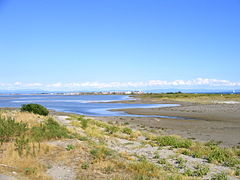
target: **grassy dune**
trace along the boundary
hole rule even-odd
[[[234,148],[222,148],[215,142],[202,143],[176,136],[169,136],[161,135],[161,132],[151,132],[147,130],[133,129],[127,123],[123,124],[119,124],[115,122],[108,123],[76,115],[55,117],[35,115],[31,113],[15,111],[0,111],[0,138],[1,142],[0,151],[0,173],[21,179],[42,179],[47,180],[60,178],[71,179],[159,179],[200,179],[205,178],[214,179],[227,179],[228,176],[239,176],[240,150],[238,147]]]

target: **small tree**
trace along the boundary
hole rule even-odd
[[[22,105],[22,106],[20,110],[23,112],[27,111],[28,112],[33,112],[31,113],[42,115],[47,116],[49,113],[48,109],[43,106],[39,104],[26,104]]]

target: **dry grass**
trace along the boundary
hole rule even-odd
[[[47,119],[48,118],[50,117],[48,116],[49,117],[33,114],[34,113],[22,112],[15,110],[17,111],[6,111],[0,112],[0,117],[3,118],[7,118],[9,117],[14,119],[18,122],[28,123],[28,125],[31,129],[31,127],[39,125],[39,123]]]
[[[2,168],[1,172],[4,173],[8,173],[12,171],[14,169],[15,173],[16,172],[21,176],[26,176],[30,179],[50,180],[52,179],[45,174],[46,168],[44,165],[39,162],[39,157],[43,156],[47,153],[46,149],[48,149],[48,146],[43,144],[39,152],[38,150],[36,156],[31,156],[31,155],[23,157],[20,157],[16,151],[13,143],[6,143],[0,148],[4,151],[1,154],[0,163],[8,166],[13,168]]]
[[[175,172],[167,170],[158,165],[146,159],[139,159],[136,155],[124,152],[121,153],[111,150],[107,144],[107,141],[118,138],[126,139],[136,141],[139,137],[143,136],[147,139],[141,141],[146,144],[150,144],[153,146],[159,146],[159,142],[156,140],[157,136],[149,132],[143,132],[136,130],[127,131],[126,126],[107,123],[91,119],[87,121],[87,126],[83,128],[82,119],[85,117],[72,116],[71,119],[72,120],[67,129],[74,133],[78,133],[79,136],[68,137],[41,142],[41,147],[36,149],[35,155],[32,154],[21,156],[21,158],[16,150],[13,142],[4,143],[0,148],[0,164],[4,164],[10,167],[4,167],[0,166],[0,173],[10,174],[13,170],[17,172],[20,179],[24,179],[24,177],[31,179],[50,180],[51,178],[47,176],[47,170],[53,166],[62,166],[71,167],[77,175],[77,179],[114,179],[118,180],[147,179],[158,179],[169,180],[192,179]],[[6,117],[14,117],[16,120],[28,123],[31,127],[39,124],[45,117],[40,116],[29,113],[15,112],[1,112],[0,115]],[[198,156],[206,156],[210,151],[210,147],[206,145],[194,142],[188,149],[184,148],[185,149],[178,148],[180,153],[183,153],[183,150],[187,150],[191,153],[202,153]],[[110,133],[105,130],[109,128],[115,127],[119,130]],[[171,137],[177,140],[182,140],[181,137],[175,136]],[[87,140],[81,140],[80,136],[87,137]],[[234,150],[235,154],[239,154],[237,150]],[[172,140],[167,139],[160,143]]]

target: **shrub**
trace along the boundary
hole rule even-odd
[[[95,159],[104,159],[108,156],[114,155],[113,154],[113,150],[110,149],[106,147],[97,147],[99,148],[95,148],[90,151],[90,153],[93,157]]]
[[[209,172],[210,171],[208,166],[200,165],[199,164],[196,168],[196,169],[194,173],[195,176],[200,176],[201,177],[208,174]]]
[[[33,127],[31,130],[33,138],[38,142],[39,142],[45,139],[49,140],[52,139],[65,138],[69,138],[70,136],[67,129],[63,126],[58,123],[58,122],[51,118],[49,118],[43,123],[42,123],[40,127]]]
[[[176,163],[177,163],[179,168],[185,168],[186,166],[186,162],[188,162],[181,157],[179,157],[178,159],[177,157]]]
[[[192,145],[192,141],[187,139],[183,139],[172,136],[160,136],[156,138],[155,141],[156,141],[158,145],[163,146],[171,146],[175,148],[188,148]]]
[[[132,129],[126,127],[122,129],[122,132],[129,135],[132,134]]]
[[[208,156],[208,160],[210,163],[213,162],[217,162],[222,164],[222,163],[226,166],[234,167],[236,165],[240,163],[240,161],[236,158],[234,157],[233,153],[226,149],[225,149],[218,147],[214,147]]]
[[[20,110],[23,112],[25,111],[35,113],[33,114],[37,114],[47,116],[49,113],[48,109],[43,106],[39,104],[26,104],[22,105],[22,106]]]
[[[75,149],[75,146],[71,144],[70,144],[68,145],[67,145],[66,149],[67,151],[71,151],[71,150]]]
[[[111,134],[115,133],[119,131],[119,128],[116,126],[107,126],[105,130],[107,131],[105,132],[109,132],[107,133]]]
[[[25,175],[30,175],[38,173],[37,172],[37,168],[33,167],[28,167],[30,168],[24,168],[24,171]]]
[[[212,180],[228,180],[228,178],[226,174],[222,172],[222,173],[215,174],[211,179]]]
[[[88,162],[84,162],[81,166],[82,169],[88,169],[89,167],[89,163]]]
[[[188,169],[190,168],[185,169],[184,174],[185,175],[190,176],[194,176],[201,177],[208,174],[210,171],[208,166],[201,165],[197,165],[194,170]]]
[[[81,121],[81,125],[83,129],[86,129],[88,126],[89,119],[82,119]]]
[[[165,158],[160,158],[158,161],[159,164],[166,164],[167,162]]]
[[[240,167],[237,167],[235,170],[235,174],[236,176],[240,176]]]
[[[14,140],[18,137],[24,134],[28,129],[27,123],[20,122],[16,122],[14,119],[8,118],[0,118],[0,141],[1,145],[2,143]]]

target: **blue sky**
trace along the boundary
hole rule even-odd
[[[1,64],[0,79],[0,89],[36,88],[49,89],[64,89],[68,90],[79,89],[119,88],[126,89],[174,87],[178,86],[188,88],[197,87],[222,88],[220,87],[240,88],[240,82],[240,0],[128,0],[43,0],[39,1],[25,0],[18,1],[10,0],[0,0],[0,60]]]

